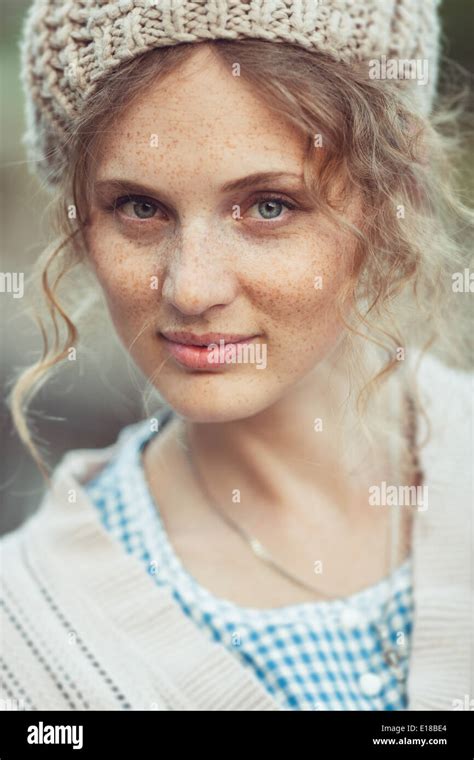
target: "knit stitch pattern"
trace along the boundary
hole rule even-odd
[[[23,139],[32,166],[49,186],[54,186],[60,178],[67,159],[64,148],[68,127],[107,73],[124,62],[158,47],[220,39],[231,40],[250,38],[298,45],[310,51],[319,51],[346,63],[367,60],[384,55],[401,59],[427,59],[430,64],[430,82],[418,90],[421,111],[429,111],[435,87],[439,29],[437,9],[440,0],[117,0],[34,0],[26,17],[20,42],[21,80],[26,99],[26,129]]]

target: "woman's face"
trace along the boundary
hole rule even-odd
[[[94,168],[94,199],[87,237],[91,263],[104,292],[117,333],[134,360],[164,398],[180,415],[198,422],[222,422],[249,417],[277,402],[295,385],[309,380],[310,374],[338,343],[343,329],[336,318],[335,295],[350,272],[354,248],[353,238],[323,217],[304,190],[302,175],[305,140],[290,124],[260,103],[241,78],[236,77],[205,49],[197,48],[184,67],[150,89],[118,119],[103,141]],[[211,343],[219,349],[184,347],[181,343]],[[346,217],[354,222],[356,209],[346,209]],[[247,343],[236,343],[236,337],[248,338]]]

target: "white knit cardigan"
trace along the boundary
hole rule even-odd
[[[73,710],[282,710],[249,668],[245,668],[221,643],[211,642],[183,612],[167,588],[158,587],[137,559],[127,554],[102,526],[96,509],[81,486],[113,455],[117,442],[102,450],[75,450],[65,455],[53,474],[52,490],[46,493],[39,509],[21,527],[0,539],[2,579],[2,704],[19,705],[18,709]],[[430,442],[422,451],[421,463],[429,493],[429,509],[416,513],[413,532],[414,619],[408,681],[408,710],[464,710],[474,696],[473,657],[473,579],[472,460],[473,389],[472,376],[446,367],[433,358],[425,358],[419,376],[422,397],[433,425]]]

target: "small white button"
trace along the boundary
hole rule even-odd
[[[348,607],[344,609],[341,614],[340,619],[341,624],[347,629],[351,629],[361,624],[362,622],[362,616],[360,612],[356,609]]]
[[[361,690],[364,695],[369,696],[374,696],[380,692],[382,685],[382,679],[377,675],[373,673],[364,673],[359,680]]]

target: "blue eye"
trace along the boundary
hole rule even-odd
[[[251,209],[256,208],[259,218],[266,220],[279,219],[282,215],[283,209],[292,210],[296,207],[287,201],[280,198],[264,197],[252,205]]]
[[[265,218],[276,218],[280,215],[283,208],[283,203],[277,200],[267,200],[261,202],[258,204],[259,212]]]
[[[128,205],[133,210],[131,213],[123,212],[127,216],[131,216],[140,219],[149,219],[155,216],[157,209],[157,205],[148,198],[142,198],[138,196],[129,196],[117,199],[114,203],[114,209],[125,209]]]

